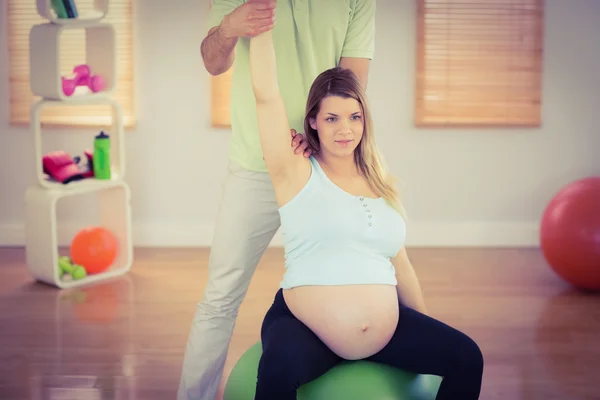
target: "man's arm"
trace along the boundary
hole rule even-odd
[[[368,82],[368,78],[370,63],[370,58],[362,58],[342,57],[340,60],[339,67],[352,70],[357,77],[364,89],[366,90]]]
[[[234,49],[237,43],[237,37],[226,37],[221,26],[217,26],[210,29],[207,36],[203,41],[201,45],[201,53],[205,67],[211,75],[219,75],[229,70],[233,64],[234,60]]]
[[[427,312],[421,288],[417,277],[413,267],[408,258],[405,247],[403,246],[396,256],[392,259],[392,263],[395,269],[395,274],[398,282],[397,289],[399,298],[402,303],[403,304],[420,312],[427,315]]]
[[[211,75],[219,75],[230,69],[233,64],[235,57],[234,50],[239,37],[252,37],[272,29],[274,25],[276,1],[252,2],[244,3],[243,0],[213,0],[209,13],[209,22],[210,30],[201,45],[201,53],[205,67]]]
[[[365,90],[367,86],[370,63],[374,55],[375,18],[376,4],[376,0],[355,0],[351,18],[347,31],[339,65],[342,68],[347,68],[352,70],[358,78]]]

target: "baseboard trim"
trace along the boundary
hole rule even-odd
[[[539,233],[538,224],[534,222],[462,222],[444,223],[426,222],[409,225],[407,243],[407,247],[539,247]],[[203,225],[199,224],[191,225],[160,223],[134,223],[133,232],[134,247],[206,247],[211,245],[214,227],[210,225]],[[25,246],[25,232],[23,224],[13,223],[0,224],[0,246]],[[59,246],[65,246],[69,244],[70,240],[81,226],[73,223],[60,223],[58,231]],[[271,241],[270,247],[279,247],[283,244],[280,230]]]

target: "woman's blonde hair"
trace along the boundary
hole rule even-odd
[[[372,190],[379,196],[383,198],[402,215],[406,214],[400,201],[394,178],[386,168],[381,152],[376,144],[373,132],[373,124],[365,91],[356,76],[351,70],[334,67],[323,72],[313,81],[308,97],[304,122],[304,128],[307,140],[314,152],[318,153],[320,149],[320,143],[317,131],[311,127],[310,120],[315,119],[320,109],[321,101],[327,96],[337,96],[345,98],[352,98],[359,102],[363,116],[363,133],[362,138],[354,153],[354,159],[359,170],[366,179]]]

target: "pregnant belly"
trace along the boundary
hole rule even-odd
[[[365,358],[380,351],[389,341],[394,333],[398,322],[398,300],[396,287],[389,285],[350,285],[346,286],[306,286],[289,289],[283,292],[286,303],[291,312],[314,332],[330,349],[344,359],[352,360]]]

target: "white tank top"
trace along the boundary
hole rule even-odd
[[[406,224],[401,215],[382,198],[373,198],[351,195],[332,182],[323,171],[315,158],[311,155],[310,159],[312,167],[311,175],[306,185],[294,198],[279,209],[285,252],[285,263],[286,271],[279,287],[286,289],[306,285],[397,284],[395,273],[391,260],[403,246],[406,236]]]

